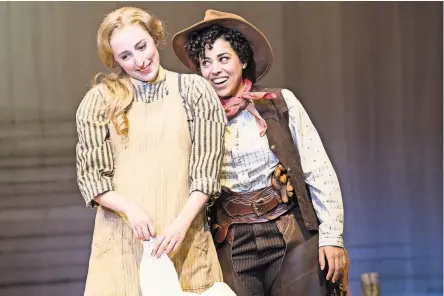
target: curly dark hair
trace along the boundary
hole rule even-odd
[[[254,83],[256,80],[256,65],[253,56],[253,52],[249,43],[242,33],[236,30],[223,27],[219,25],[213,25],[213,26],[202,29],[191,34],[189,39],[185,45],[185,50],[187,54],[193,62],[199,74],[201,74],[200,67],[200,59],[205,57],[205,47],[208,46],[211,50],[215,41],[222,38],[228,42],[239,58],[242,63],[246,63],[246,67],[242,73],[242,77],[248,79]]]

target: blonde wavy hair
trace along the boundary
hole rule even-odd
[[[140,26],[149,33],[154,40],[156,46],[165,42],[166,33],[164,22],[147,12],[141,9],[133,7],[122,7],[108,14],[104,19],[101,24],[97,34],[97,45],[100,58],[103,64],[109,68],[120,68],[118,73],[99,73],[95,75],[92,81],[92,87],[102,83],[107,87],[109,97],[111,98],[108,105],[108,120],[112,121],[118,134],[123,136],[127,136],[129,127],[126,111],[134,99],[134,90],[129,76],[118,64],[114,57],[110,44],[110,40],[115,30],[125,28],[123,27],[135,24]]]

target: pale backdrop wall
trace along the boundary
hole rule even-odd
[[[352,262],[350,279],[354,295],[359,295],[359,276],[362,272],[375,271],[380,273],[382,295],[442,295],[442,26],[442,3],[379,3],[229,2],[137,2],[133,3],[99,2],[1,2],[0,10],[0,136],[0,295],[17,296],[63,295],[82,296],[92,233],[94,211],[85,209],[75,182],[75,111],[93,74],[102,69],[96,53],[95,34],[103,16],[113,9],[130,3],[150,10],[167,22],[169,34],[168,44],[160,50],[162,65],[173,70],[186,71],[173,54],[169,44],[173,33],[203,18],[206,9],[211,8],[238,13],[259,27],[269,39],[276,55],[275,66],[261,84],[288,87],[297,94],[315,123],[337,170],[343,191],[346,214],[345,236]]]

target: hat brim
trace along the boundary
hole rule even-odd
[[[271,46],[266,37],[254,26],[248,22],[233,18],[220,18],[217,19],[199,22],[175,34],[172,39],[172,43],[173,49],[176,55],[183,64],[191,70],[196,71],[195,65],[188,56],[185,50],[185,45],[189,38],[191,33],[216,24],[230,29],[234,29],[242,33],[250,44],[253,51],[253,55],[256,65],[256,79],[257,81],[264,77],[270,69],[273,63],[273,54]]]

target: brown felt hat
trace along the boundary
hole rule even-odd
[[[230,29],[234,29],[242,33],[249,43],[253,51],[254,58],[256,65],[256,79],[259,80],[264,77],[271,67],[273,62],[273,55],[271,46],[267,39],[262,32],[253,25],[240,16],[234,14],[213,10],[207,10],[205,14],[204,20],[197,23],[175,34],[172,39],[173,50],[182,63],[190,69],[196,71],[194,64],[185,51],[185,45],[189,38],[191,33],[216,24]]]

